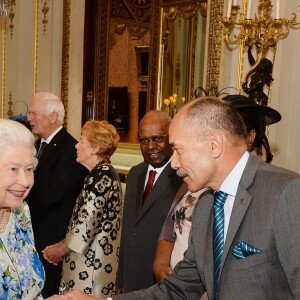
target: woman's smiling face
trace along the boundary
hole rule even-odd
[[[34,183],[34,163],[33,159],[32,152],[28,146],[22,143],[13,143],[15,144],[7,145],[0,149],[0,208],[16,208],[21,206],[24,200],[27,196]]]

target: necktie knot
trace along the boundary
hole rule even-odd
[[[150,180],[154,181],[156,173],[156,171],[152,170],[150,170],[149,173],[149,180]]]
[[[214,198],[214,207],[223,208],[228,195],[227,193],[221,191],[217,191],[216,193],[215,191]]]

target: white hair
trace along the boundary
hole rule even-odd
[[[36,157],[35,139],[33,134],[22,124],[14,120],[0,119],[0,149],[6,146],[11,145],[18,143],[22,143],[29,147],[32,153],[32,155],[34,159],[34,164],[36,167],[37,161]]]
[[[41,97],[46,100],[46,105],[45,110],[47,114],[48,115],[52,113],[52,112],[56,112],[58,116],[57,115],[57,120],[58,124],[62,125],[64,121],[64,119],[65,111],[64,106],[60,98],[57,96],[49,92],[39,92],[34,95],[34,99],[36,97]]]

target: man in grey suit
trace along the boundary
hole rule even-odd
[[[300,299],[300,175],[293,172],[267,164],[246,151],[246,133],[243,123],[236,111],[225,103],[215,98],[209,97],[194,100],[185,106],[175,116],[170,126],[169,140],[174,150],[171,165],[184,180],[190,191],[196,191],[204,187],[211,187],[212,193],[202,198],[194,211],[191,240],[183,260],[175,266],[174,274],[166,278],[163,283],[152,286],[148,289],[114,297],[113,299],[198,299],[206,291],[209,299],[229,300],[242,299]],[[87,300],[90,298],[81,296],[80,292],[76,291],[67,295],[73,299]],[[222,215],[217,204],[225,199]],[[221,235],[223,241],[215,245]]]
[[[119,265],[116,284],[119,288],[117,293],[128,292],[148,287],[156,283],[153,273],[153,263],[157,241],[161,229],[175,195],[182,183],[182,178],[178,177],[170,165],[170,161],[173,151],[168,142],[168,131],[171,119],[167,114],[161,111],[149,111],[142,119],[139,126],[139,141],[142,154],[144,158],[144,162],[132,168],[129,173],[127,183],[124,204],[124,211]],[[145,193],[146,185],[151,170],[155,170],[156,174],[151,192],[145,200]]]

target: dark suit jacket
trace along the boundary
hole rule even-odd
[[[153,272],[153,264],[158,237],[161,229],[174,197],[182,183],[182,179],[176,175],[176,173],[168,164],[156,181],[144,205],[142,206],[144,186],[148,165],[144,162],[130,169],[127,183],[124,204],[124,210],[122,234],[119,266],[116,283],[118,287],[124,287],[126,292],[148,287],[155,283]]]
[[[300,217],[300,175],[293,172],[266,164],[256,157],[251,155],[240,181],[228,228],[220,274],[218,300],[252,299],[300,299]],[[113,297],[113,299],[181,299],[198,300],[200,295],[206,290],[210,299],[217,299],[214,297],[212,236],[213,224],[213,195],[206,195],[198,204],[193,215],[192,239],[183,261],[178,264],[175,269],[175,275],[165,279],[163,284],[154,286],[147,290],[121,296]],[[236,259],[233,254],[233,249],[241,240],[261,250],[261,253],[253,254],[242,259]]]
[[[63,127],[54,137],[43,152],[35,172],[35,180],[34,185],[29,195],[26,200],[30,208],[31,215],[36,248],[42,258],[41,250],[50,245],[64,239],[69,221],[77,198],[82,188],[84,179],[88,172],[86,168],[76,162],[76,151],[75,146],[77,142]],[[46,290],[47,288],[47,283],[52,280],[47,273],[47,267],[49,264],[43,259],[43,263],[46,267]],[[40,139],[37,143],[37,149],[39,149]]]

